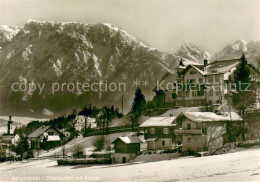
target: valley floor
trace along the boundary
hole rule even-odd
[[[174,160],[169,160],[157,162],[109,165],[89,165],[67,166],[58,166],[56,160],[47,159],[23,161],[21,162],[5,162],[0,164],[0,182],[13,181],[26,181],[26,176],[28,180],[33,181],[27,177],[34,177],[40,179],[35,181],[112,181],[116,181],[120,182],[124,181],[134,181],[138,182],[147,181],[196,181],[203,182],[246,181],[260,181],[260,148],[257,147],[233,153],[204,157],[185,157]]]

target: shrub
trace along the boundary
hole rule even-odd
[[[75,148],[73,150],[73,157],[76,158],[85,158],[86,156],[84,148],[80,145],[79,145],[75,146]]]
[[[93,145],[96,147],[95,151],[100,151],[104,148],[105,144],[105,140],[104,136],[100,136],[93,141]]]

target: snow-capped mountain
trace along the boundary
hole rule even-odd
[[[197,46],[191,43],[186,43],[181,46],[181,47],[175,55],[178,56],[182,57],[195,62],[199,63],[203,63],[204,58],[205,59],[209,60],[210,58],[210,54],[206,51],[202,50]]]
[[[244,53],[248,61],[258,67],[260,66],[260,41],[251,41],[249,42],[243,39],[239,39],[234,42],[228,45],[220,51],[215,54],[211,57],[211,60],[215,61],[215,60],[234,59],[240,58],[243,53]]]
[[[22,27],[16,26],[8,26],[2,25],[4,26],[0,26],[0,44],[7,42],[10,42],[16,34],[20,31]]]
[[[132,93],[136,88],[132,87],[133,81],[137,79],[141,81],[146,80],[151,84],[143,89],[148,95],[152,93],[152,89],[157,79],[159,80],[165,72],[171,72],[168,65],[177,65],[176,57],[149,46],[140,40],[129,34],[125,31],[110,24],[95,24],[52,22],[30,20],[16,34],[12,33],[13,37],[9,36],[3,37],[9,41],[2,48],[0,55],[0,73],[1,111],[6,109],[13,108],[37,112],[42,111],[46,108],[53,112],[61,111],[75,107],[81,107],[90,102],[99,102],[111,104],[121,103],[122,92],[88,92],[84,93],[75,91],[71,92],[58,92],[53,95],[51,93],[51,83],[67,83],[79,81],[80,83],[101,81],[109,83],[113,82],[118,83],[126,83],[128,92],[124,93],[125,103],[130,105],[129,99],[133,97]],[[36,92],[31,93],[27,91],[21,92],[10,92],[11,84],[15,82],[30,83],[46,83],[43,93],[40,95]]]
[[[62,22],[55,22],[30,20],[25,23],[24,27],[6,26],[1,26],[0,31],[0,106],[0,113],[5,114],[19,113],[34,116],[40,116],[31,113],[46,115],[59,114],[67,111],[70,112],[72,108],[82,108],[85,104],[93,103],[96,105],[111,105],[120,106],[122,101],[122,95],[124,98],[124,104],[125,112],[130,107],[133,97],[134,90],[138,87],[133,86],[134,81],[139,80],[139,84],[146,97],[152,97],[155,92],[152,91],[156,84],[156,80],[161,80],[162,76],[167,72],[173,73],[176,66],[181,58],[184,58],[198,63],[202,63],[204,59],[210,59],[210,54],[191,44],[184,44],[176,54],[165,53],[146,44],[142,41],[123,30],[113,25],[104,23],[94,24],[89,24],[70,22],[66,23]],[[74,86],[77,81],[80,83],[91,83],[95,82],[112,83],[122,83],[126,84],[126,92],[120,91],[93,91],[81,92],[76,89],[73,91],[62,91],[60,87],[58,91],[52,94],[52,83],[74,83]],[[240,49],[247,50],[246,55],[251,59],[259,59],[259,42],[250,42],[246,44],[244,42],[230,45],[225,48],[218,54],[224,57],[229,54],[234,57],[238,54]],[[25,83],[28,87],[28,83],[45,84],[43,92],[40,94],[38,89],[32,92],[25,91],[21,92],[12,92],[11,87],[12,83]],[[143,81],[147,81],[148,85],[144,86]]]

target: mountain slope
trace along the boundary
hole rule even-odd
[[[175,55],[178,56],[182,57],[187,59],[198,63],[202,63],[203,65],[203,60],[205,59],[209,60],[210,58],[210,54],[206,51],[201,50],[199,47],[191,43],[186,43],[181,46],[181,47]]]
[[[216,60],[235,59],[240,58],[243,53],[245,53],[245,55],[248,61],[258,67],[260,67],[260,41],[251,41],[249,42],[243,39],[239,39],[234,42],[230,44],[225,47],[220,51],[213,55],[211,60]]]
[[[137,79],[141,81],[146,80],[151,84],[143,88],[144,92],[151,95],[156,80],[161,78],[166,71],[170,72],[169,65],[176,65],[176,57],[170,54],[164,53],[157,49],[151,47],[129,34],[125,31],[109,24],[92,24],[74,23],[44,22],[29,20],[25,25],[2,49],[0,56],[0,81],[1,101],[1,111],[14,111],[19,109],[36,112],[42,112],[43,109],[47,108],[55,112],[59,112],[76,107],[81,107],[86,104],[91,102],[107,104],[120,104],[123,93],[126,100],[126,105],[131,105],[132,94],[136,87],[132,87],[133,81]],[[76,83],[76,81],[83,83],[87,82],[90,83],[102,81],[106,83],[126,83],[126,93],[120,92],[106,92],[98,91],[80,92],[76,90],[72,91],[57,92],[53,95],[51,92],[51,83]],[[10,92],[11,84],[15,82],[24,83],[45,83],[44,93],[40,94],[36,91],[31,93],[27,91],[21,92]]]

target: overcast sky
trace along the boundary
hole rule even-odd
[[[111,23],[124,29],[131,34],[141,39],[148,44],[152,46],[171,53],[176,52],[184,42],[191,42],[212,53],[218,51],[228,44],[233,42],[239,38],[243,38],[247,40],[260,40],[260,1],[215,1],[211,0],[207,1],[197,1],[193,0],[187,1],[176,1],[170,0],[166,1],[160,0],[156,1],[140,0],[132,1],[134,0],[93,0],[91,1],[73,0],[0,0],[0,25],[23,25],[29,19],[60,21],[73,21],[89,23]]]

